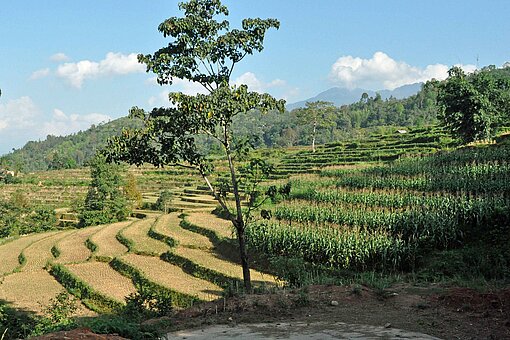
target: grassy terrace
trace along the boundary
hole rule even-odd
[[[476,267],[487,280],[504,278],[505,254],[510,255],[505,238],[510,206],[510,151],[502,144],[440,152],[450,143],[439,131],[415,130],[408,133],[377,136],[351,143],[338,143],[320,146],[315,154],[304,148],[281,150],[258,150],[255,154],[272,159],[277,166],[274,175],[278,184],[292,183],[289,196],[266,208],[272,210],[272,218],[246,231],[251,248],[273,257],[288,256],[330,268],[356,271],[377,270],[399,272],[412,270],[425,278],[435,259],[454,253],[466,263],[476,257]],[[40,300],[44,303],[65,287],[76,295],[91,309],[100,312],[114,308],[143,284],[157,287],[173,296],[175,305],[181,307],[199,300],[210,300],[220,297],[222,289],[242,281],[241,268],[221,246],[233,238],[232,224],[209,213],[217,205],[199,179],[182,169],[158,169],[145,167],[131,170],[136,176],[145,196],[155,200],[159,191],[169,187],[173,188],[173,206],[181,212],[166,214],[154,213],[145,218],[75,230],[71,229],[21,237],[0,244],[0,297],[18,306],[40,312],[41,305],[35,303],[36,287],[40,287]],[[42,173],[44,181],[76,181],[64,189],[82,195],[86,189],[80,181],[86,177],[86,169],[71,171]],[[2,189],[27,191],[31,195],[56,196],[56,190],[26,182],[18,185],[3,185]],[[252,280],[274,286],[276,279],[271,275],[252,269]],[[30,298],[17,298],[21,282],[30,282],[27,288]],[[436,268],[433,275],[448,275]],[[391,155],[390,161],[380,158],[381,154]],[[481,246],[492,241],[493,250]],[[68,199],[57,198],[57,204],[64,204]],[[415,154],[410,158],[400,155]]]

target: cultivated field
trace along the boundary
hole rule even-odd
[[[496,145],[441,152],[440,134],[430,136],[424,130],[413,135],[373,136],[371,140],[357,143],[339,143],[321,146],[314,153],[304,148],[287,150],[274,159],[277,166],[268,185],[290,186],[290,192],[275,203],[265,206],[273,217],[250,226],[246,235],[251,249],[270,256],[300,258],[306,262],[336,269],[352,271],[406,271],[422,264],[424,252],[446,252],[457,249],[467,242],[485,237],[478,232],[485,229],[495,240],[502,231],[493,221],[507,221],[510,207],[510,149]],[[41,312],[42,306],[64,288],[79,286],[88,293],[84,299],[88,307],[99,312],[106,301],[123,304],[125,297],[148,285],[164,290],[175,298],[175,306],[182,307],[199,300],[211,300],[221,297],[222,290],[242,283],[242,269],[220,245],[236,245],[231,239],[235,237],[231,223],[210,214],[217,204],[198,181],[186,171],[159,170],[143,167],[132,171],[142,182],[144,196],[154,200],[162,189],[168,187],[173,191],[173,207],[180,211],[169,213],[155,212],[148,214],[146,218],[80,229],[71,229],[21,237],[0,245],[0,298],[26,309]],[[273,285],[278,283],[274,276],[252,269],[252,278],[257,284]],[[70,180],[66,176],[73,173],[77,182],[86,177],[82,171],[65,173],[63,178],[51,179],[51,172],[44,174],[43,183],[62,183]],[[489,261],[490,275],[499,276],[497,263]],[[414,153],[415,157],[403,157]]]

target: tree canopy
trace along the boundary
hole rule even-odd
[[[442,124],[456,136],[460,138],[466,143],[482,140],[489,140],[493,138],[496,132],[496,128],[507,118],[510,106],[510,78],[499,77],[494,71],[495,67],[488,67],[468,75],[459,67],[454,67],[449,70],[449,77],[438,85],[439,90],[437,99],[439,104],[438,116]]]
[[[121,175],[122,167],[114,164],[108,164],[103,156],[99,155],[91,161],[91,180],[86,198],[83,206],[80,210],[80,226],[85,226],[111,223],[124,220],[130,215],[130,208],[127,200],[122,190],[124,183]]]
[[[313,102],[307,102],[305,108],[297,109],[294,111],[296,116],[302,123],[312,125],[311,139],[312,151],[315,152],[316,136],[318,131],[335,125],[335,113],[336,109],[331,102],[319,101]]]
[[[165,108],[155,108],[149,113],[137,108],[131,109],[130,116],[142,119],[145,125],[142,129],[127,130],[119,137],[111,139],[104,153],[110,161],[123,161],[139,165],[145,162],[158,166],[177,165],[194,168],[198,170],[237,231],[245,288],[251,291],[251,282],[245,240],[246,217],[241,208],[241,196],[239,190],[239,174],[234,163],[236,145],[244,148],[243,143],[235,143],[235,135],[232,128],[232,123],[235,116],[257,110],[264,113],[273,110],[283,112],[285,102],[274,98],[269,95],[250,91],[246,85],[234,86],[230,84],[230,77],[236,65],[248,55],[262,51],[265,34],[268,29],[280,27],[276,19],[243,19],[241,29],[231,29],[229,22],[225,19],[229,13],[227,8],[218,0],[191,0],[179,4],[179,8],[184,11],[184,17],[171,17],[159,25],[158,29],[166,38],[170,38],[168,45],[152,54],[138,56],[139,61],[147,65],[147,71],[156,73],[158,84],[171,84],[176,79],[184,79],[201,84],[206,90],[208,94],[187,95],[180,93],[170,93],[169,98],[172,106]],[[226,196],[208,180],[208,176],[211,169],[206,157],[197,147],[197,135],[204,135],[215,140],[222,146],[230,171],[230,185],[235,198],[235,207],[232,211],[226,203]]]

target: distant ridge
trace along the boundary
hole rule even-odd
[[[381,95],[382,99],[386,99],[392,96],[397,99],[402,99],[413,95],[419,92],[423,83],[415,83],[413,84],[405,85],[392,90],[385,90],[375,91],[358,88],[354,89],[349,89],[337,87],[334,87],[320,93],[316,96],[303,101],[298,102],[287,105],[287,109],[290,110],[305,106],[306,102],[317,101],[326,101],[331,102],[335,105],[338,106],[350,104],[360,100],[362,94],[366,92],[370,97],[374,97],[378,93]]]

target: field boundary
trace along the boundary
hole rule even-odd
[[[172,306],[183,308],[188,308],[199,302],[203,302],[203,300],[195,296],[179,292],[154,282],[146,277],[143,272],[119,258],[115,258],[109,263],[112,268],[125,277],[130,278],[137,289],[140,290],[144,288],[148,288],[160,294],[165,295],[170,297],[172,302]]]
[[[95,290],[68,270],[64,265],[61,264],[49,263],[49,273],[71,294],[80,299],[85,306],[91,310],[100,314],[105,313],[110,313],[118,311],[123,308],[123,304],[100,293]]]

